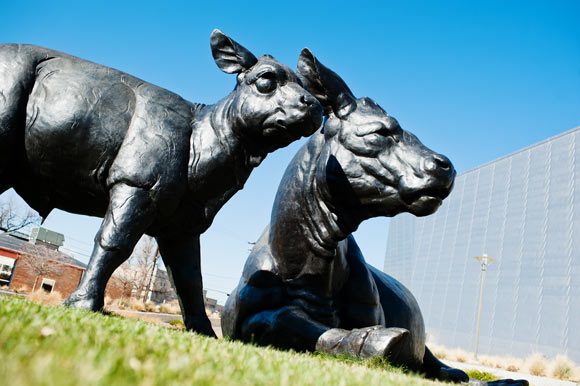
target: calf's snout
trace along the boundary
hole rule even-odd
[[[302,94],[300,97],[300,103],[308,107],[313,106],[311,105],[319,104],[319,103],[316,98],[309,94]]]

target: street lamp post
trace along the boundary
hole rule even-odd
[[[486,253],[481,256],[477,256],[473,258],[481,262],[481,283],[479,300],[477,320],[476,333],[475,347],[474,354],[476,360],[477,358],[479,340],[480,320],[481,319],[482,303],[484,291],[484,285],[486,272],[488,264],[496,260],[492,257],[488,256]]]

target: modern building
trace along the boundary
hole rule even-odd
[[[434,215],[420,218],[407,214],[398,215],[390,221],[384,271],[398,279],[413,292],[421,307],[428,332],[438,344],[474,351],[482,264],[473,258],[485,253],[497,260],[488,265],[484,291],[478,353],[526,357],[535,351],[550,356],[565,354],[578,363],[580,359],[580,211],[580,127],[566,132],[461,174],[457,176],[453,192]]]
[[[148,300],[158,304],[172,301],[177,300],[177,296],[171,284],[167,271],[155,267],[153,272],[152,285],[150,291],[148,295]]]

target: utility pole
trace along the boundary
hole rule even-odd
[[[477,256],[473,258],[481,262],[481,283],[479,300],[477,320],[476,330],[475,351],[474,355],[475,359],[477,359],[479,339],[480,322],[481,316],[483,295],[484,293],[484,285],[487,267],[488,263],[494,262],[495,260],[494,258],[487,255],[486,253],[481,256]]]

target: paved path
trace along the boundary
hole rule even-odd
[[[576,386],[580,385],[579,383],[568,381],[562,381],[550,378],[535,376],[525,373],[512,372],[505,370],[481,365],[443,360],[447,364],[452,367],[458,368],[464,370],[473,369],[490,373],[502,379],[525,379],[529,381],[530,385],[537,386]]]
[[[155,318],[165,323],[169,323],[170,321],[178,319],[182,321],[182,316],[177,314],[168,314],[152,312],[147,312],[128,310],[113,309],[112,312],[117,313],[121,315],[129,315],[127,314],[136,315],[141,315]],[[218,338],[222,338],[221,323],[221,319],[219,318],[209,317],[212,327]]]
[[[2,289],[1,291],[0,289],[0,295],[9,296],[15,296],[24,297],[28,295],[26,294],[16,293],[12,291]]]

